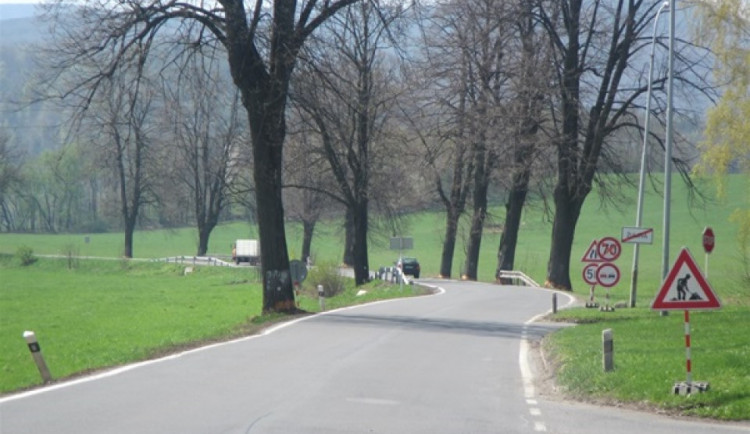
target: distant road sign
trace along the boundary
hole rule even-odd
[[[661,287],[651,306],[653,310],[697,310],[719,309],[722,305],[710,285],[703,276],[687,248],[683,248]]]
[[[598,267],[599,267],[599,263],[593,262],[595,263],[589,263],[585,265],[582,272],[582,276],[585,282],[592,286],[597,284],[596,272]]]
[[[616,238],[612,237],[606,237],[601,239],[598,243],[597,250],[598,255],[602,261],[609,262],[616,260],[620,256],[621,252],[621,244]]]
[[[653,228],[626,227],[622,227],[621,241],[625,243],[639,243],[652,244],[653,240]]]
[[[604,263],[599,265],[596,271],[596,277],[597,283],[603,287],[608,288],[615,286],[619,282],[620,278],[620,271],[618,267],[614,264],[610,263]]]
[[[715,246],[715,238],[714,233],[711,227],[706,227],[703,232],[703,246],[706,253],[711,253]]]
[[[390,250],[408,250],[413,248],[413,237],[391,237],[390,240]]]

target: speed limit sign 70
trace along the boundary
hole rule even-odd
[[[620,256],[621,252],[621,244],[616,238],[612,237],[605,237],[600,240],[597,247],[597,252],[599,256],[602,260],[606,262],[610,262],[616,260]]]

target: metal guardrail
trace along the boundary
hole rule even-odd
[[[157,262],[162,262],[182,264],[200,265],[213,266],[234,266],[234,264],[229,262],[224,261],[215,257],[191,256],[177,256],[175,257],[171,257],[156,259],[152,261]]]
[[[520,271],[510,270],[501,270],[498,274],[498,280],[507,279],[513,280],[515,285],[519,281],[523,282],[527,286],[540,287],[540,285],[524,273]]]

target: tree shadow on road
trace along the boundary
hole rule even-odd
[[[368,327],[376,327],[404,329],[431,332],[462,334],[475,336],[521,338],[525,336],[532,338],[539,338],[563,326],[555,324],[534,324],[512,323],[496,321],[471,321],[459,319],[420,317],[392,315],[374,315],[328,314],[317,317],[316,321]]]

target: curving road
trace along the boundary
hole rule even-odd
[[[552,305],[549,290],[441,281],[436,283],[446,289],[438,295],[389,301],[317,315],[277,327],[264,334],[110,371],[99,375],[0,399],[0,432],[4,434],[25,433],[389,433],[629,433],[725,433],[750,432],[748,425],[703,423],[567,402],[544,396],[534,380],[534,364],[528,347],[556,326],[530,322]]]

